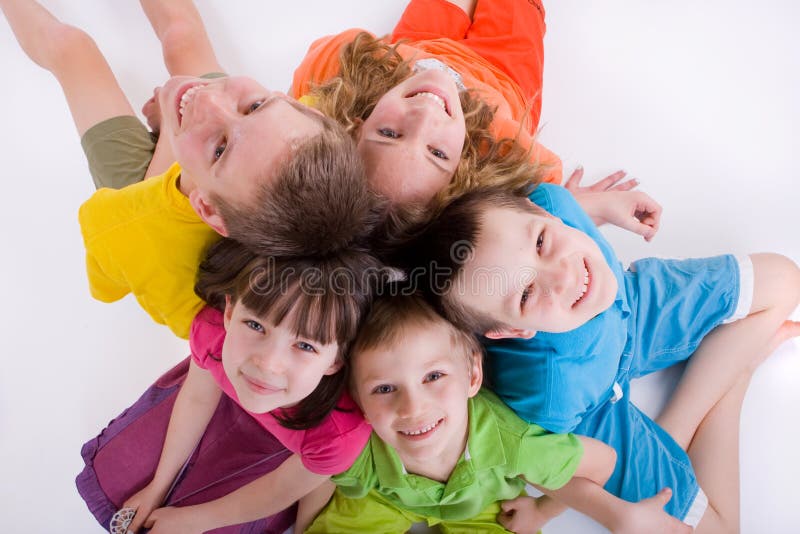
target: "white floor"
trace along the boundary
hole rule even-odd
[[[542,140],[562,156],[568,169],[582,162],[589,176],[597,178],[625,167],[665,208],[662,229],[652,245],[620,232],[608,232],[625,262],[644,255],[697,256],[729,252],[778,251],[800,262],[798,163],[800,144],[800,53],[794,31],[800,21],[800,7],[792,0],[669,2],[563,0],[549,3]],[[0,21],[0,110],[4,192],[0,219],[7,241],[0,255],[3,304],[0,314],[6,363],[0,377],[0,530],[13,533],[101,532],[74,489],[73,478],[82,467],[79,447],[140,394],[157,375],[187,353],[186,345],[149,321],[130,298],[110,306],[89,299],[76,208],[93,190],[67,108],[55,80],[22,55],[7,25]],[[387,33],[406,4],[400,0],[295,1],[197,1],[223,64],[233,73],[249,73],[272,87],[287,88],[292,70],[313,38],[354,26]],[[742,529],[744,533],[797,533],[800,467],[795,451],[800,437],[795,409],[800,403],[800,343],[786,343],[755,375],[742,416]],[[88,30],[104,51],[136,107],[167,77],[155,39],[135,0],[125,2],[47,0],[46,5],[65,20]],[[639,384],[634,393],[646,410],[657,412],[677,375],[668,372]],[[551,524],[547,532],[601,532],[600,527],[570,512]]]

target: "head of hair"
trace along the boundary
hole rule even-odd
[[[269,175],[260,180],[252,201],[242,206],[216,195],[212,195],[212,201],[218,209],[230,236],[259,254],[277,256],[324,255],[363,242],[381,219],[380,201],[368,189],[362,161],[357,152],[353,141],[338,124],[326,117],[319,117],[323,127],[320,133],[303,141],[286,156],[277,169],[269,169]]]
[[[276,417],[283,426],[297,429],[310,428],[320,423],[336,405],[348,376],[348,352],[363,317],[368,310],[375,290],[387,275],[379,261],[371,253],[357,249],[341,250],[323,257],[284,258],[257,254],[244,245],[232,239],[225,238],[212,245],[200,267],[194,291],[211,306],[224,311],[227,296],[234,303],[239,303],[274,326],[285,325],[297,335],[325,344],[336,342],[338,346],[338,357],[343,364],[341,370],[332,375],[323,376],[317,388],[307,397],[290,410],[283,410]]]
[[[409,326],[434,327],[446,328],[449,335],[453,349],[462,353],[465,357],[467,365],[473,363],[473,358],[482,358],[482,348],[476,337],[471,333],[458,328],[440,315],[418,294],[383,295],[374,301],[371,311],[365,318],[351,349],[351,358],[356,359],[364,352],[385,347],[394,347],[406,340]]]
[[[316,97],[318,109],[344,126],[353,137],[357,139],[362,122],[368,118],[383,95],[395,86],[412,75],[411,60],[404,60],[397,50],[398,44],[390,45],[366,32],[361,32],[340,51],[340,71],[337,76],[320,85],[313,87],[312,94]],[[545,168],[530,160],[530,150],[523,147],[512,138],[496,139],[490,129],[496,110],[469,89],[459,94],[465,120],[466,132],[459,164],[449,185],[436,196],[434,203],[445,202],[473,188],[497,185],[512,190],[524,189],[541,177]]]
[[[444,204],[429,221],[409,230],[384,249],[395,249],[386,259],[408,272],[406,284],[419,290],[437,311],[459,328],[479,334],[507,325],[493,318],[489,314],[458,302],[457,280],[466,263],[474,256],[475,246],[480,241],[485,214],[490,208],[507,208],[527,213],[544,211],[529,202],[525,195],[497,186],[474,189]]]

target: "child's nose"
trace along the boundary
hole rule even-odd
[[[223,93],[216,91],[206,90],[195,95],[194,110],[196,116],[200,119],[217,122],[228,120],[234,114],[235,110],[232,105],[229,98]]]
[[[415,417],[421,413],[424,404],[419,394],[415,394],[415,392],[403,390],[399,396],[399,400],[397,408],[398,415],[405,418]]]

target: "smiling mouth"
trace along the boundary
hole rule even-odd
[[[244,378],[245,382],[250,389],[255,393],[263,395],[267,395],[283,391],[284,388],[275,386],[257,379],[251,377],[243,373],[242,374],[243,379]]]
[[[577,294],[575,300],[572,305],[573,308],[579,304],[583,300],[589,289],[591,284],[591,274],[585,259],[582,264],[584,273],[582,283],[580,283],[577,290]]]
[[[440,424],[444,421],[443,417],[435,422],[418,429],[409,431],[397,431],[402,435],[409,438],[416,439],[427,437],[431,433],[438,428]]]
[[[181,125],[187,105],[193,100],[197,90],[206,85],[206,83],[198,82],[193,84],[190,84],[176,95],[176,107],[179,127]]]
[[[405,96],[405,98],[425,98],[430,100],[443,110],[448,116],[452,116],[446,99],[441,93],[433,91],[426,87],[425,89],[413,92]]]

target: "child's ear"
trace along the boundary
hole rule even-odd
[[[223,315],[224,325],[225,330],[227,331],[232,317],[233,306],[230,295],[225,294],[225,307]]]
[[[192,207],[205,223],[218,233],[224,237],[228,236],[227,229],[223,220],[216,208],[210,203],[205,194],[197,189],[193,189],[189,194],[189,200]]]
[[[468,395],[470,398],[476,395],[480,389],[482,385],[483,374],[482,373],[482,353],[474,353],[470,359],[470,381]]]
[[[516,339],[529,339],[535,336],[538,331],[507,327],[498,327],[498,328],[485,332],[484,337],[497,340],[502,339],[507,339],[511,338]]]

